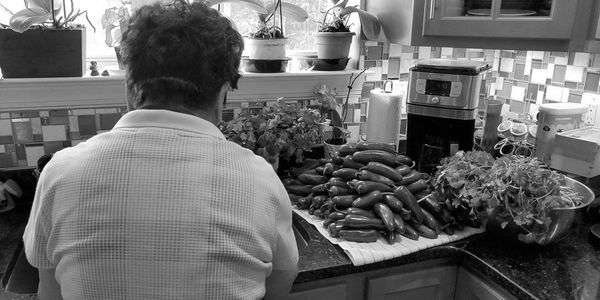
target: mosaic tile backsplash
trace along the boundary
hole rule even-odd
[[[591,110],[587,113],[587,124],[600,126],[600,54],[558,52],[528,51],[434,47],[417,47],[378,42],[365,42],[360,60],[361,67],[368,67],[375,71],[367,80],[387,80],[396,79],[407,82],[409,75],[409,69],[417,60],[435,58],[468,59],[488,62],[493,68],[484,75],[481,91],[481,99],[497,99],[505,102],[504,117],[515,118],[528,116],[535,118],[540,104],[555,102],[568,102],[588,104]],[[480,100],[480,109],[484,103]]]
[[[517,118],[527,115],[535,117],[540,104],[551,102],[571,102],[589,104],[591,109],[587,114],[587,122],[600,127],[600,54],[532,51],[522,51],[429,47],[416,47],[377,42],[366,42],[360,60],[360,68],[369,67],[374,73],[370,74],[362,88],[362,96],[358,98],[351,98],[349,102],[345,122],[355,138],[365,132],[365,126],[369,91],[375,87],[380,87],[383,80],[394,80],[407,81],[410,67],[419,59],[440,58],[465,59],[487,61],[493,68],[485,74],[482,84],[481,97],[485,99],[498,99],[506,102],[503,112],[504,117]],[[29,168],[37,166],[37,159],[44,154],[53,153],[63,148],[73,146],[94,135],[111,129],[126,110],[124,107],[28,111],[0,111],[0,168]],[[244,102],[242,103],[229,103],[222,116],[225,121],[232,119],[244,110],[256,110],[270,104],[263,102]],[[400,130],[405,133],[406,123],[404,119]],[[299,105],[310,104],[310,101],[299,101]],[[339,95],[338,102],[344,101],[344,95]]]

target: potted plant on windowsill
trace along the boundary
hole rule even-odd
[[[273,0],[273,2],[265,6],[260,0],[209,0],[205,2],[209,6],[214,6],[221,3],[226,2],[245,4],[256,11],[258,15],[258,23],[255,30],[249,33],[245,36],[245,53],[247,56],[242,59],[242,66],[245,71],[254,72],[280,72],[285,71],[289,58],[286,57],[286,45],[287,39],[284,34],[282,26],[284,17],[297,22],[304,22],[308,17],[308,13],[302,8],[296,5],[278,0]],[[279,20],[278,25],[276,20]]]
[[[223,122],[218,126],[227,139],[253,151],[254,153],[263,157],[283,176],[287,168],[279,168],[284,162],[288,167],[302,164],[304,153],[323,142],[323,125],[325,121],[318,110],[285,103],[282,99],[278,99],[273,105],[268,106],[257,112],[246,111],[241,113],[238,117],[228,122]]]
[[[96,30],[87,17],[87,11],[75,10],[72,3],[68,8],[65,0],[25,0],[25,9],[12,14],[9,25],[0,29],[0,67],[5,78],[54,77],[82,77],[86,70],[85,59],[85,26],[72,23],[79,17],[84,15],[93,29]],[[3,6],[3,9],[10,12],[7,8]]]
[[[122,37],[122,30],[127,27],[128,22],[131,17],[131,0],[121,0],[122,6],[107,8],[101,20],[102,27],[105,31],[105,42],[108,47],[114,48],[120,70],[124,70],[124,66],[121,58],[120,49],[120,45]]]
[[[325,63],[332,65],[328,70],[337,70],[344,69],[349,59],[349,53],[352,40],[355,33],[350,30],[351,24],[349,23],[351,14],[356,13],[360,21],[360,31],[362,39],[371,40],[376,40],[379,35],[381,27],[379,20],[376,16],[355,6],[348,6],[348,0],[333,0],[335,4],[326,11],[321,22],[320,21],[318,32],[314,35],[317,48],[317,58],[320,60],[329,60]]]

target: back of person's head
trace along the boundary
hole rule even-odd
[[[127,82],[131,106],[138,109],[149,96],[158,99],[175,99],[183,103],[175,103],[193,109],[207,109],[212,107],[224,84],[228,82],[233,89],[237,88],[237,81],[240,77],[238,70],[243,49],[243,40],[238,31],[234,29],[230,21],[218,12],[202,3],[188,3],[184,0],[176,0],[169,4],[156,4],[142,7],[133,14],[128,27],[123,34],[121,49],[127,72]]]

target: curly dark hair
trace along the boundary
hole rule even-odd
[[[156,4],[142,7],[135,12],[130,21],[128,28],[124,31],[121,46],[124,62],[127,68],[127,82],[132,104],[134,108],[140,107],[148,95],[168,98],[176,93],[184,103],[177,103],[193,109],[205,109],[211,107],[223,85],[227,82],[235,89],[240,76],[238,72],[244,40],[228,19],[224,17],[217,11],[200,2],[190,4],[183,0],[179,0],[169,4]]]

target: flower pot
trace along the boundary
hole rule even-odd
[[[52,77],[82,77],[86,71],[85,59],[86,55],[85,47],[86,33],[85,28],[67,29],[49,29],[33,28],[20,34],[10,29],[0,29],[0,67],[5,78],[29,78]]]
[[[324,158],[332,158],[335,156],[335,152],[337,152],[341,147],[342,146],[348,142],[344,142],[339,144],[331,144],[328,142],[324,142]]]
[[[355,34],[354,32],[320,32],[315,34],[315,41],[317,48],[317,57],[320,59],[333,59],[348,58],[352,39]]]
[[[273,39],[263,39],[245,38],[245,55],[247,55],[249,59],[256,60],[281,60],[285,59],[285,49],[287,38]]]

